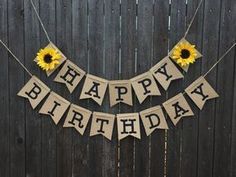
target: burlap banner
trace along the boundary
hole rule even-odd
[[[52,91],[40,80],[33,75],[31,78],[19,92],[18,95],[28,99],[33,108],[34,108],[50,93],[40,110],[39,113],[49,115],[57,125],[69,107],[69,110],[65,119],[63,127],[70,127],[74,128],[82,135],[83,135],[91,117],[91,120],[90,136],[101,135],[111,140],[113,132],[115,120],[116,117],[118,137],[120,141],[128,136],[132,136],[141,139],[140,124],[140,118],[141,118],[147,137],[157,129],[168,129],[168,125],[161,106],[155,106],[144,110],[138,113],[125,113],[116,115],[100,112],[94,112],[69,102],[59,95]],[[207,100],[215,98],[219,96],[216,92],[205,79],[202,75],[185,89],[186,93],[201,110]],[[182,93],[180,93],[163,103],[163,107],[174,125],[175,125],[179,122],[181,118],[194,115],[194,114],[190,106],[187,102]],[[109,86],[114,93],[110,94],[115,96],[109,99],[115,99],[114,104],[121,102],[128,103],[126,96],[132,94],[131,87],[131,82],[124,80],[120,82],[116,81],[109,83]],[[97,95],[101,96],[105,94],[104,90],[107,86],[107,82],[89,75],[90,85],[84,92],[91,93],[92,96]],[[104,85],[102,94],[99,90],[99,86]],[[100,83],[95,85],[93,82]],[[144,78],[149,78],[149,76],[145,76]]]
[[[175,96],[163,103],[163,105],[166,111],[174,125],[176,125],[182,117],[191,116],[195,115],[194,114],[191,109],[189,105],[184,97],[182,93],[179,94]]]
[[[198,107],[201,110],[203,107],[206,101],[220,96],[216,93],[216,92],[211,86],[205,79],[205,78],[201,76],[196,80],[189,86],[185,89],[185,91],[192,100]]]
[[[131,106],[133,105],[132,97],[132,93],[131,82],[128,80],[119,80],[115,81],[110,81],[109,84],[109,91],[110,105],[111,107],[119,103],[124,103]]]
[[[118,139],[121,140],[128,136],[132,136],[137,138],[140,139],[141,139],[140,124],[139,118],[139,114],[137,113],[129,113],[125,114],[125,113],[123,114],[117,114],[117,119],[118,135]]]
[[[108,139],[111,140],[112,138],[113,129],[115,120],[115,115],[111,114],[104,113],[100,112],[93,112],[92,123],[91,125],[90,136],[98,135],[102,135]]]
[[[143,123],[145,130],[147,136],[148,136],[156,129],[168,129],[168,126],[162,110],[161,106],[156,106],[151,108],[150,108],[140,112],[141,119]]]
[[[39,113],[49,115],[53,120],[55,124],[59,124],[58,123],[62,117],[69,106],[70,104],[70,102],[69,102],[59,95],[54,92],[50,92],[50,94],[40,110]]]
[[[139,101],[139,103],[142,103],[148,96],[153,95],[161,95],[161,94],[157,86],[156,82],[151,73],[152,72],[146,72],[131,79],[132,85],[133,88]]]
[[[67,60],[60,71],[59,72],[54,80],[55,81],[60,83],[64,83],[67,87],[70,92],[71,93],[72,93],[79,83],[84,76],[85,75],[85,71],[84,71],[78,67],[78,66],[71,62],[72,61]]]
[[[92,113],[91,111],[71,103],[69,111],[65,120],[63,127],[72,127],[76,129],[81,135],[83,135],[88,123]]]
[[[184,77],[183,75],[172,62],[169,58],[168,56],[167,56],[150,69],[151,72],[155,78],[164,89],[165,90],[167,90],[172,81],[175,80],[180,79]]]
[[[104,98],[108,83],[108,81],[104,79],[97,77],[93,75],[88,74],[87,73],[85,82],[80,96],[80,99],[85,99],[90,98],[92,99],[100,105],[102,105],[103,99]]]
[[[18,93],[17,95],[28,99],[33,109],[35,109],[40,102],[47,96],[50,91],[50,89],[40,80],[35,76],[32,76],[31,78],[25,85]]]

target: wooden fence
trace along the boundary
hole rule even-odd
[[[169,131],[157,130],[150,137],[146,137],[142,126],[142,140],[137,140],[130,137],[118,142],[116,132],[111,142],[100,136],[90,137],[88,128],[84,136],[79,135],[75,130],[62,127],[62,120],[57,127],[50,118],[38,114],[38,109],[32,110],[29,103],[15,95],[29,78],[4,48],[0,47],[1,60],[0,69],[0,177],[146,177],[236,177],[236,74],[235,50],[231,51],[218,67],[208,75],[207,79],[220,95],[219,99],[208,102],[201,112],[192,103],[195,116],[191,118],[185,118],[175,127],[170,123]],[[63,51],[65,55],[83,69],[88,72],[109,79],[129,79],[137,74],[147,71],[152,65],[162,59],[183,35],[188,24],[200,0],[125,0],[34,0],[36,6],[53,42]],[[148,99],[141,105],[136,101],[134,108],[122,105],[110,109],[107,97],[101,108],[91,101],[79,101],[80,86],[73,94],[69,94],[65,86],[52,82],[55,75],[48,78],[40,70],[32,60],[35,56],[38,50],[48,43],[29,1],[30,0],[0,0],[0,37],[25,64],[31,71],[64,97],[91,110],[113,113],[138,111],[159,104],[179,92],[203,73],[208,70],[221,54],[235,41],[236,19],[236,0],[205,0],[200,9],[187,37],[190,42],[194,43],[203,54],[203,58],[192,65],[184,80],[175,81],[167,92],[162,91],[162,97]]]

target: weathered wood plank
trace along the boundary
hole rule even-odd
[[[198,148],[198,171],[197,173],[199,177],[203,176],[207,176],[212,177],[212,171],[213,165],[212,161],[213,157],[214,139],[213,141],[214,129],[215,107],[215,102],[211,100],[210,104],[205,104],[204,109],[200,112],[199,123]],[[203,56],[202,63],[202,72],[205,73],[214,63],[217,59],[217,53],[219,36],[218,32],[219,28],[219,20],[214,20],[220,18],[220,1],[213,1],[205,1],[204,8],[204,22],[203,35],[202,52]],[[209,74],[206,79],[214,87],[212,88],[216,88],[216,70],[213,70],[210,75]]]
[[[0,81],[0,112],[1,110],[0,127],[1,125],[0,134],[1,137],[0,142],[1,146],[0,147],[0,176],[7,177],[11,176],[10,175],[9,171],[10,165],[10,157],[9,144],[10,138],[9,125],[10,127],[9,112],[10,108],[9,107],[9,88],[8,61],[8,54],[6,50],[1,46],[0,49],[1,56],[2,60],[1,59],[2,64],[0,66],[0,76],[1,74]],[[7,44],[8,42],[8,31],[7,6],[7,0],[3,0],[5,1],[0,1],[0,35],[1,40]]]
[[[71,1],[56,0],[56,43],[57,45],[62,51],[69,60],[71,57],[72,35],[72,6]],[[72,130],[63,128],[64,120],[65,119],[62,119],[57,126],[57,145],[56,143],[57,149],[56,147],[57,153],[57,177],[72,176]],[[57,84],[58,90],[61,96],[70,101],[71,99],[71,95],[67,89],[65,85],[59,84]],[[63,117],[66,117],[66,113],[65,116]]]
[[[129,79],[134,76],[135,68],[135,56],[136,36],[135,20],[136,18],[136,2],[133,0],[122,0],[121,3],[121,79]],[[120,177],[130,177],[134,176],[133,164],[134,162],[134,138],[132,137],[128,137],[126,138],[120,142],[120,150],[119,173]],[[133,108],[125,105],[121,105],[120,112],[134,112]],[[133,96],[135,96],[134,93]]]
[[[104,60],[104,54],[103,56],[104,48],[104,5],[103,0],[90,0],[88,1],[89,19],[89,37],[88,41],[89,49],[89,73],[96,75],[100,77],[104,77],[104,66],[103,68]],[[94,170],[89,170],[89,176],[102,176],[103,174],[103,165],[101,162],[103,158],[103,139],[105,138],[100,135],[98,136],[90,137],[89,148],[89,169],[93,169]],[[98,106],[98,104],[91,100],[88,108],[94,111],[102,111],[104,107],[102,106]]]
[[[72,1],[72,61],[76,63],[80,67],[87,72],[88,70],[88,15],[87,0],[81,0],[79,1]],[[73,132],[73,141],[72,160],[73,158],[72,167],[72,172],[73,176],[77,177],[81,176],[88,177],[90,169],[88,165],[89,157],[89,135],[90,125],[89,124],[83,136],[81,136],[75,129]],[[83,85],[82,81],[75,90],[73,94],[74,95],[72,99],[74,103],[79,103],[80,106],[91,109],[88,105],[88,101],[83,100],[79,100],[79,96]]]
[[[181,151],[182,144],[181,146],[182,134],[182,122],[186,120],[182,120],[176,125],[178,126],[173,126],[173,124],[169,122],[169,129],[167,133],[167,158],[166,169],[167,177],[176,177],[180,176],[181,172],[180,170],[181,168]],[[185,1],[178,2],[176,1],[171,1],[170,23],[169,47],[170,51],[179,40],[183,37],[185,30],[186,25],[185,23],[186,9],[186,5]],[[183,91],[183,81],[181,80],[176,81],[178,82],[173,82],[169,89],[168,90],[168,97],[170,98],[180,92]]]
[[[229,53],[224,59],[224,60],[217,68],[217,90],[220,96],[216,103],[215,127],[214,142],[214,157],[213,176],[227,177],[230,176],[231,139],[232,121],[232,111],[229,111],[229,109],[233,108],[233,97],[234,83],[232,82],[235,76],[234,69],[234,65],[235,61],[233,59],[235,53],[234,50]],[[235,41],[235,34],[236,24],[233,23],[236,19],[235,15],[236,5],[234,0],[221,1],[220,16],[220,27],[219,45],[218,53],[220,57]]]
[[[26,176],[42,176],[41,171],[41,167],[42,163],[41,158],[41,145],[42,141],[41,136],[41,118],[36,109],[34,111],[28,101],[26,101],[26,117],[25,121],[26,129],[26,166]],[[25,58],[28,60],[24,63],[30,70],[32,73],[38,77],[40,76],[40,70],[33,60],[40,47],[40,27],[37,18],[29,1],[24,3],[24,30],[25,36],[24,34],[25,40]],[[30,76],[26,75],[25,82],[27,82]],[[34,5],[38,8],[39,3],[38,2]]]
[[[144,0],[142,1],[138,1],[137,14],[138,12],[137,25],[137,56],[136,75],[146,72],[151,67],[151,63],[153,55],[152,50],[153,45],[152,32],[153,22],[152,24],[153,10],[153,1],[151,0]],[[141,140],[135,139],[135,176],[138,177],[148,177],[149,175],[150,169],[149,157],[150,159],[149,148],[150,138],[145,135],[144,129],[141,122],[140,121],[141,131]],[[141,104],[139,104],[137,100],[136,105],[136,111],[140,111],[150,107],[151,105],[150,101],[150,97],[149,97]]]
[[[199,114],[199,110],[191,100],[186,96],[186,98],[192,109],[194,113],[194,117],[189,119],[185,119],[183,122],[182,148],[182,152],[181,171],[181,175],[184,177],[192,176],[196,176],[197,174],[197,161],[198,139],[198,128]],[[200,52],[201,50],[202,39],[203,19],[203,6],[202,4],[195,18],[193,23],[187,36],[187,40],[192,44],[196,45],[196,47]],[[195,65],[190,65],[189,71],[188,72],[185,76],[184,81],[184,88],[185,88],[189,85],[197,78],[201,75],[201,64],[202,58],[200,58],[193,64]],[[200,1],[189,0],[187,6],[187,24],[189,24],[190,20],[191,20],[196,9],[199,4]]]
[[[169,7],[169,1],[155,0],[154,3],[154,12],[153,43],[153,58],[152,65],[154,65],[158,62],[164,57],[168,54],[168,29]],[[151,134],[151,138],[150,165],[150,176],[153,177],[157,176],[164,177],[165,161],[165,130],[157,130]],[[162,93],[161,97],[155,98],[151,100],[152,105],[159,105],[166,100],[167,95],[165,90],[164,92],[160,86],[161,92]]]
[[[57,127],[49,116],[45,115],[40,115],[40,116],[42,120],[42,155],[41,153],[42,161],[42,176],[45,176],[56,177],[57,173],[57,164],[56,157],[57,153],[56,148],[56,137]],[[41,0],[40,3],[39,9],[40,15],[47,31],[48,31],[49,35],[51,39],[54,44],[56,41],[56,11],[55,6],[56,8],[55,0],[49,1],[45,1]],[[49,87],[55,91],[56,91],[55,86],[55,85],[52,81],[53,77],[54,79],[55,74],[49,78],[46,75],[42,70],[41,74],[41,78]],[[48,43],[47,39],[41,27],[40,41],[41,39],[41,48],[44,48]]]
[[[25,74],[23,69],[19,67],[18,62],[17,64],[11,55],[9,58],[9,89],[9,105],[11,109],[9,113],[10,125],[9,129],[10,133],[10,138],[9,136],[10,144],[10,176],[15,176],[24,177],[25,175],[25,115],[25,100],[17,98],[17,93],[24,83],[24,74]],[[23,1],[14,1],[10,0],[8,3],[8,31],[9,37],[8,35],[9,46],[19,58],[24,59],[24,24],[23,18],[24,16],[23,9],[24,5]]]
[[[104,37],[105,45],[104,43],[105,55],[105,77],[110,80],[115,80],[119,78],[119,58],[120,36],[120,2],[118,1],[105,0],[104,2],[105,10],[104,8],[105,16],[105,26]],[[114,125],[112,140],[110,141],[104,138],[103,145],[103,177],[109,177],[113,176],[115,177],[119,174],[117,172],[118,154],[118,148],[117,129]],[[108,91],[106,97],[104,101],[105,106],[104,111],[115,114],[119,112],[119,104],[110,109]]]

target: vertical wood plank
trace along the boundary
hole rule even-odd
[[[104,77],[104,69],[103,71],[104,57],[103,53],[104,51],[104,1],[102,0],[89,0],[88,2],[89,18],[89,37],[88,41],[89,49],[89,73],[96,75],[100,77]],[[89,148],[89,169],[93,169],[94,170],[89,170],[89,176],[102,176],[103,163],[102,165],[101,161],[103,158],[103,137],[101,136],[96,136],[94,137],[90,137]],[[89,108],[94,110],[92,111],[102,111],[104,107],[102,107],[98,106],[95,102],[91,100],[89,104]]]
[[[42,176],[46,176],[55,177],[57,176],[57,165],[56,156],[57,152],[56,147],[57,149],[56,142],[56,135],[57,127],[49,116],[45,115],[40,115],[42,120]],[[46,29],[48,32],[51,39],[54,43],[56,42],[55,37],[56,37],[55,32],[56,34],[56,13],[55,15],[56,7],[55,0],[49,1],[47,1],[41,0],[39,8],[40,16],[41,17]],[[42,70],[41,74],[41,78],[52,90],[56,91],[55,88],[54,84],[52,81],[51,77],[54,78],[51,75],[49,79],[46,75]],[[41,42],[41,48],[44,48],[48,43],[47,39],[41,27],[41,32],[40,36]]]
[[[184,119],[177,124],[177,126],[173,126],[173,124],[169,122],[169,129],[167,135],[167,165],[166,169],[167,177],[176,177],[180,176],[181,172],[180,170],[181,168],[181,153],[182,143],[181,145],[182,137],[182,121],[186,121]],[[186,6],[186,2],[184,1],[171,1],[170,23],[170,35],[169,44],[170,50],[174,47],[179,40],[183,37],[185,30],[186,24],[185,26]],[[173,82],[169,89],[168,90],[168,97],[170,98],[183,90],[183,81],[181,80],[176,81],[178,82]]]
[[[198,132],[199,110],[191,100],[186,96],[186,98],[192,109],[194,113],[194,117],[189,119],[185,119],[183,122],[182,148],[182,151],[181,172],[182,177],[195,176],[197,175],[197,163],[198,141]],[[187,40],[192,44],[196,45],[196,47],[200,52],[201,50],[202,39],[203,21],[203,6],[202,4],[195,18],[193,23],[187,36]],[[192,66],[191,64],[188,72],[185,76],[184,81],[184,88],[185,88],[201,75],[201,61],[207,58],[204,58],[206,57],[198,59]],[[189,24],[190,20],[191,20],[196,9],[200,1],[190,0],[189,0],[187,6],[187,24]]]
[[[153,9],[153,1],[151,0],[145,0],[141,1],[138,1],[138,5],[137,12],[138,10],[137,32],[137,62],[136,75],[146,72],[150,68],[153,55],[152,52],[153,43],[152,38],[152,31],[153,23],[152,25]],[[138,177],[148,177],[149,175],[149,170],[150,166],[149,161],[149,148],[150,138],[145,135],[144,130],[144,129],[141,122],[141,140],[135,139],[135,176]],[[142,104],[136,103],[136,110],[138,111],[143,110],[150,107],[150,98],[149,96]]]
[[[104,47],[105,51],[105,75],[107,79],[115,80],[119,78],[119,58],[120,36],[120,2],[118,1],[104,0],[105,6],[105,29],[104,34],[105,32],[105,37],[104,41],[105,41]],[[113,176],[115,177],[118,175],[117,172],[118,149],[117,136],[117,128],[118,127],[114,126],[112,139],[113,140],[109,141],[106,139],[104,139],[103,144],[103,149],[104,153],[103,158],[103,177],[109,177]],[[118,113],[119,109],[119,105],[117,105],[112,108],[110,108],[109,103],[109,92],[107,92],[106,99],[104,100],[105,108],[105,112],[113,113],[114,114]]]
[[[56,42],[57,46],[61,49],[65,56],[69,59],[71,59],[72,29],[72,5],[70,0],[66,1],[60,0],[56,0]],[[57,177],[72,176],[72,141],[72,131],[73,130],[64,128],[63,129],[64,119],[62,119],[57,126],[57,145],[56,143],[57,149],[56,147],[57,153],[56,157],[57,165]],[[59,92],[59,94],[65,98],[66,99],[70,101],[71,96],[65,85],[61,85],[57,85]],[[65,114],[64,118],[67,115]]]
[[[10,160],[9,141],[9,128],[10,124],[9,115],[9,88],[8,61],[8,54],[6,50],[1,46],[0,49],[1,56],[2,60],[1,59],[2,64],[0,66],[0,75],[1,73],[0,82],[0,112],[1,110],[0,127],[1,125],[0,134],[1,137],[0,142],[1,146],[0,147],[0,176],[8,177],[10,176],[9,171]],[[0,1],[0,35],[1,40],[7,44],[8,42],[8,18],[7,20],[8,5],[7,0],[3,0],[5,1]]]
[[[155,65],[157,63],[164,57],[168,54],[168,29],[169,7],[169,1],[155,0],[154,3],[154,17],[153,38],[153,58],[152,65]],[[153,177],[157,176],[164,177],[165,161],[165,130],[157,130],[151,134],[151,144],[150,165],[150,176]],[[156,98],[152,99],[152,102],[151,102],[153,106],[158,105],[165,101],[166,99],[166,91],[162,90],[162,94],[161,97]]]
[[[233,112],[232,115],[232,129],[231,134],[232,132],[231,141],[231,152],[230,169],[230,177],[236,176],[236,167],[235,169],[236,163],[236,119],[235,121],[236,113],[236,109],[234,109],[231,111]],[[235,108],[236,106],[236,89],[233,89],[234,91],[233,104],[233,108]],[[234,76],[236,72],[236,61],[234,64]],[[236,77],[234,77],[234,88],[236,87]],[[236,58],[236,54],[235,52],[234,59],[235,60]]]
[[[213,163],[212,164],[213,154],[214,142],[213,138],[214,130],[215,108],[215,101],[211,101],[210,104],[205,104],[204,109],[200,112],[199,123],[198,148],[198,171],[197,173],[199,177],[203,176],[207,176],[211,177],[212,173]],[[204,73],[216,62],[218,55],[217,49],[218,51],[219,31],[219,20],[214,20],[220,18],[220,0],[215,1],[209,0],[211,1],[205,1],[204,8],[204,22],[203,35],[202,52],[203,56],[202,63],[202,72]],[[207,81],[216,89],[216,70],[213,70],[210,75],[207,76]]]
[[[41,145],[42,141],[41,134],[41,118],[37,111],[37,109],[33,110],[27,99],[26,99],[26,118],[25,122],[26,126],[26,173],[27,176],[42,176],[41,171],[41,163],[42,165],[41,156]],[[33,60],[40,47],[40,27],[37,21],[37,17],[35,15],[32,7],[29,1],[25,1],[24,6],[24,27],[25,49],[25,58],[27,59],[25,63],[26,67],[30,69],[33,74],[39,77],[40,75],[40,70]],[[25,78],[26,83],[29,79],[28,74]],[[40,3],[36,3],[37,9],[39,4]]]
[[[10,176],[14,176],[25,177],[25,107],[25,103],[23,99],[18,99],[17,93],[22,86],[22,83],[24,83],[24,72],[14,60],[11,55],[9,58],[9,105],[11,109],[9,113],[10,123]],[[14,1],[10,0],[8,3],[8,34],[9,46],[19,58],[24,59],[24,40],[23,36],[24,32],[23,9],[24,5],[23,1]],[[15,42],[17,38],[17,43]]]
[[[122,0],[121,3],[121,79],[129,79],[134,76],[135,68],[135,55],[136,35],[136,29],[135,25],[136,25],[135,21],[136,17],[136,2],[133,0]],[[133,164],[134,166],[134,138],[132,137],[128,137],[126,138],[120,142],[120,160],[119,173],[120,177],[133,177],[134,175]],[[120,112],[124,113],[125,112],[133,112],[133,107],[129,107],[125,105],[121,105]],[[134,93],[133,96],[135,96]]]
[[[87,72],[88,70],[88,11],[87,0],[82,0],[78,1],[72,1],[72,60],[80,67]],[[83,136],[79,135],[78,131],[73,130],[73,144],[72,157],[73,161],[72,166],[72,172],[74,177],[80,176],[89,177],[89,168],[88,164],[89,158],[89,135],[90,125],[88,125],[85,132]],[[79,100],[79,96],[83,85],[83,81],[75,90],[73,94],[75,95],[72,99],[74,103],[79,103],[79,105],[89,109],[92,109],[88,106],[88,102],[83,100]]]
[[[233,109],[233,97],[234,83],[232,82],[235,76],[234,71],[234,62],[233,58],[235,49],[229,53],[224,59],[224,60],[217,68],[217,90],[220,96],[216,103],[215,129],[214,138],[214,157],[213,176],[219,176],[223,177],[230,176],[230,163],[231,149],[231,145],[232,115],[232,111],[228,111]],[[236,11],[236,6],[235,1],[229,0],[221,2],[220,18],[220,26],[219,47],[218,51],[220,57],[235,41],[235,34],[236,24],[231,22],[233,22],[236,20],[235,15],[231,13]]]

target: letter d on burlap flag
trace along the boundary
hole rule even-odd
[[[31,78],[23,88],[19,91],[17,95],[28,99],[33,109],[35,109],[40,102],[45,98],[50,91],[50,89],[40,80],[35,76],[32,76]]]
[[[216,92],[211,86],[205,79],[205,78],[201,76],[196,80],[189,86],[185,89],[185,91],[187,94],[198,107],[201,110],[203,107],[206,101],[220,96],[216,93]]]

